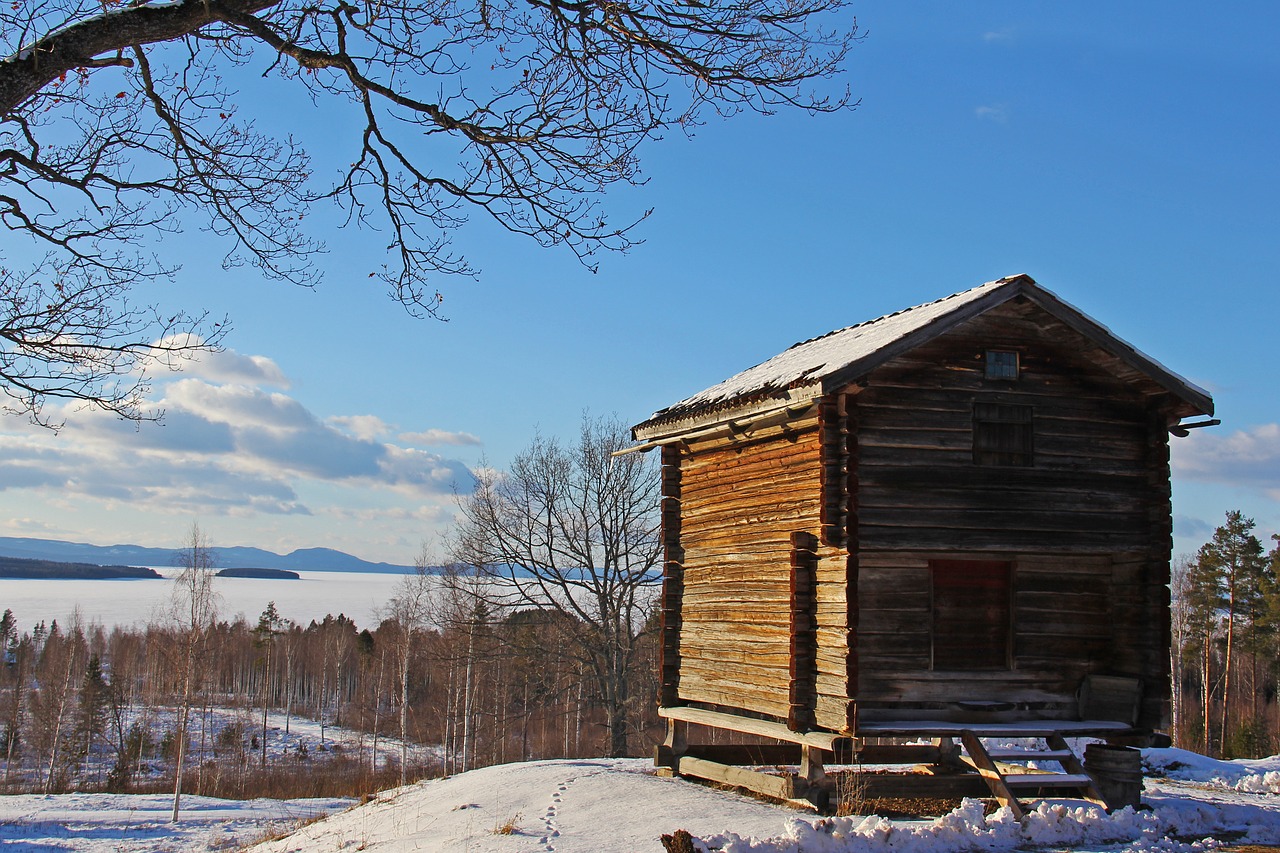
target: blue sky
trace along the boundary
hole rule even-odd
[[[1193,551],[1230,508],[1253,516],[1265,537],[1280,530],[1280,419],[1273,334],[1278,311],[1280,160],[1280,6],[1266,2],[1222,4],[890,3],[854,3],[866,39],[853,51],[846,80],[862,105],[842,115],[745,116],[705,125],[689,140],[676,133],[642,153],[647,185],[610,194],[615,219],[656,208],[638,233],[646,242],[626,255],[605,256],[594,276],[567,254],[534,247],[477,222],[457,239],[483,273],[479,281],[442,281],[448,323],[413,320],[368,285],[386,244],[383,236],[353,229],[314,232],[329,242],[326,284],[313,292],[263,282],[245,270],[224,273],[212,238],[187,233],[167,247],[185,264],[175,283],[147,297],[232,315],[230,351],[156,384],[155,397],[171,413],[165,425],[135,427],[79,414],[55,437],[0,419],[0,534],[165,546],[176,544],[194,517],[218,544],[339,548],[365,558],[405,563],[449,525],[455,485],[465,489],[475,465],[504,466],[536,432],[571,437],[584,410],[632,422],[808,337],[1023,271],[1155,358],[1214,393],[1223,426],[1174,441],[1176,550]],[[340,118],[301,101],[272,103],[272,114],[323,157],[344,158]]]

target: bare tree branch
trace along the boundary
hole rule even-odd
[[[135,322],[127,338],[135,348],[156,347],[173,324],[147,325],[121,302],[136,281],[169,277],[176,270],[150,253],[159,233],[199,225],[219,239],[225,266],[250,265],[268,277],[311,287],[318,279],[322,244],[302,230],[303,217],[319,203],[336,204],[349,223],[379,231],[388,248],[387,261],[369,273],[414,315],[441,317],[441,276],[475,275],[475,268],[451,246],[450,235],[475,213],[541,245],[565,247],[593,271],[598,251],[629,249],[644,211],[615,222],[601,207],[605,192],[616,183],[642,184],[639,149],[672,128],[688,131],[708,115],[792,108],[822,113],[852,106],[847,89],[826,91],[858,37],[853,19],[840,20],[846,0],[711,0],[690,3],[617,0],[146,0],[15,0],[0,11],[0,223],[26,244],[0,251],[11,282],[53,281],[87,296],[95,286],[117,301],[115,323]],[[264,99],[252,96],[258,70],[345,110],[350,153],[338,175],[319,182],[299,142],[265,135],[239,113]],[[20,411],[38,412],[41,400],[75,392],[37,373],[19,375],[25,338],[1,338],[10,367],[1,378]],[[127,417],[141,416],[137,395],[93,392],[93,375],[111,380],[143,366],[125,358],[96,373],[62,362],[58,370],[81,371],[87,402]],[[185,317],[175,326],[215,348],[222,332]],[[110,315],[82,325],[114,328]],[[66,303],[65,310],[85,309],[88,299]]]

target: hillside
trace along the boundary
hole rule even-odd
[[[26,537],[0,537],[0,556],[50,561],[104,565],[176,566],[179,548],[155,548],[124,544],[105,546]],[[253,547],[231,546],[213,548],[216,564],[220,566],[249,566],[298,571],[376,572],[402,574],[414,571],[411,566],[367,561],[340,551],[324,548],[299,549],[283,555]]]
[[[143,853],[177,850],[232,849],[265,837],[273,838],[248,849],[253,853],[326,853],[343,850],[404,853],[663,853],[660,836],[682,828],[694,834],[698,850],[732,853],[1008,853],[1035,849],[1148,853],[1202,853],[1225,844],[1280,845],[1280,758],[1225,762],[1173,749],[1145,751],[1149,771],[1162,775],[1146,780],[1145,811],[1124,810],[1112,815],[1076,800],[1042,802],[1020,825],[1004,809],[985,816],[981,801],[969,801],[941,819],[891,820],[873,815],[823,818],[678,779],[659,779],[646,759],[608,759],[539,761],[495,766],[380,793],[366,803],[343,811],[343,800],[237,801],[187,797],[181,823],[168,822],[168,799],[162,795],[35,795],[0,797],[0,845],[52,853],[110,853],[123,849]]]
[[[1111,815],[1081,800],[1042,801],[1019,825],[1005,808],[986,816],[981,801],[971,800],[944,817],[895,821],[873,815],[823,818],[682,780],[658,778],[647,759],[541,761],[491,767],[384,793],[374,801],[307,826],[287,837],[250,848],[253,853],[306,853],[352,849],[381,853],[521,853],[528,850],[543,853],[663,853],[660,836],[684,828],[703,844],[697,849],[730,853],[1006,853],[1037,848],[1087,850],[1188,851],[1215,845],[1182,843],[1204,839],[1280,844],[1280,805],[1274,792],[1280,781],[1280,760],[1218,762],[1179,750],[1147,750],[1148,761],[1179,779],[1148,779],[1144,799],[1150,811],[1123,810]]]

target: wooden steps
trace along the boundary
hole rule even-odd
[[[1015,791],[1074,790],[1080,797],[1105,808],[1106,804],[1096,787],[1094,781],[1061,735],[1051,734],[1036,739],[1046,743],[1043,749],[987,749],[978,736],[971,731],[963,731],[960,735],[968,760],[983,778],[991,792],[1000,804],[1009,808],[1017,819],[1021,820],[1027,812]],[[1020,762],[1033,762],[1055,762],[1062,768],[1061,772],[1031,770]]]
[[[1070,750],[1059,750],[1047,749],[1042,751],[1030,750],[1023,748],[1014,748],[1010,749],[987,749],[988,756],[996,761],[1008,761],[1012,762],[1029,761],[1059,761],[1065,758],[1075,758],[1074,753]]]

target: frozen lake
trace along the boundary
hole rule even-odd
[[[327,614],[343,613],[361,628],[375,628],[378,621],[376,614],[387,602],[404,575],[375,573],[299,571],[300,580],[275,580],[232,578],[216,578],[214,586],[220,598],[219,617],[229,620],[242,613],[253,624],[271,600],[281,615],[304,625]],[[167,567],[155,567],[165,580],[41,580],[0,578],[0,611],[11,608],[21,631],[29,631],[40,621],[58,620],[64,626],[77,605],[84,623],[99,622],[108,628],[114,625],[143,625],[161,616],[170,599],[173,579],[182,569]]]

